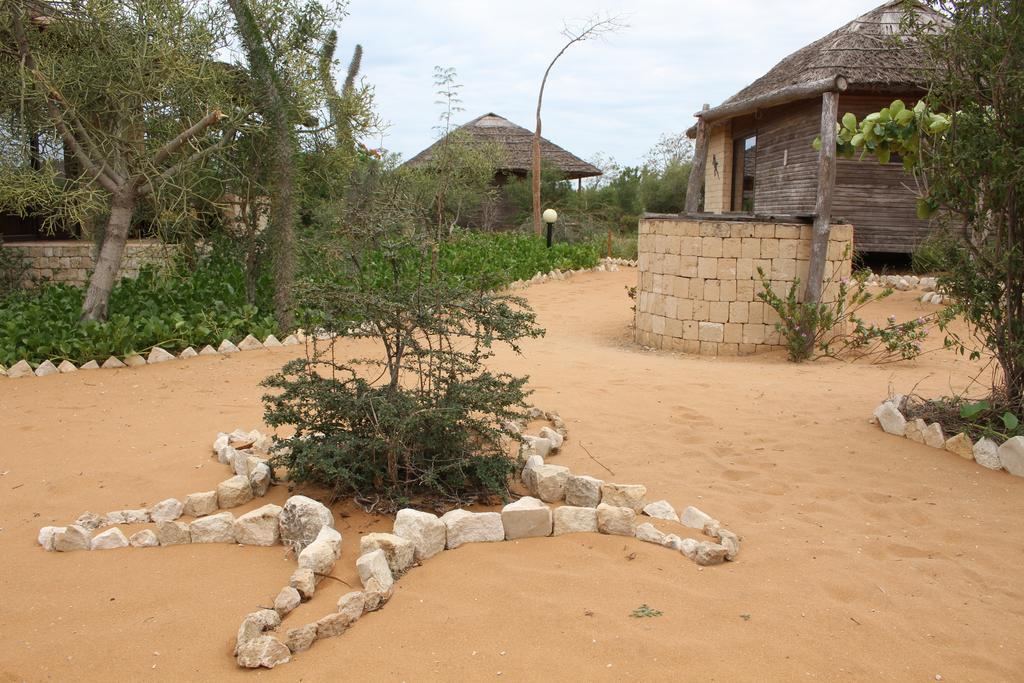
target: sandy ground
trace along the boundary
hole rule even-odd
[[[34,543],[40,526],[66,523],[82,512],[138,507],[212,487],[226,476],[209,451],[216,431],[261,426],[260,381],[297,351],[284,349],[141,368],[0,382],[0,680],[389,680],[883,680],[1010,681],[1024,677],[1024,482],[921,445],[887,436],[867,420],[888,389],[936,395],[964,387],[976,366],[940,351],[913,362],[879,366],[828,361],[794,367],[778,354],[754,358],[710,359],[641,350],[629,343],[630,304],[623,289],[637,277],[629,270],[616,274],[590,274],[531,288],[527,293],[549,335],[526,345],[524,357],[500,356],[500,366],[531,375],[538,405],[559,410],[569,423],[570,439],[554,462],[618,483],[646,483],[650,499],[699,505],[745,538],[740,562],[702,569],[671,551],[622,537],[583,535],[469,546],[439,555],[401,580],[388,607],[273,671],[241,672],[230,655],[235,631],[244,614],[271,601],[295,566],[281,549],[212,545],[104,552],[46,553]],[[287,628],[331,612],[337,598],[358,582],[354,569],[359,534],[390,528],[390,520],[337,506],[345,547],[334,581],[323,582],[316,598],[285,619]],[[872,315],[912,317],[926,310],[905,293],[874,307]],[[664,612],[653,619],[628,616],[642,603]],[[269,500],[282,504],[288,492],[277,486]]]

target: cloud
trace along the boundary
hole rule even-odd
[[[876,6],[880,0],[825,3],[802,0],[775,3],[735,0],[730,3],[657,0],[607,6],[607,13],[624,15],[629,27],[606,38],[575,45],[558,61],[549,79],[542,112],[544,136],[586,159],[601,151],[626,164],[638,162],[662,134],[682,131],[693,123],[692,114],[705,102],[716,105],[764,73],[783,57]],[[375,87],[378,112],[391,124],[383,139],[367,141],[411,157],[433,141],[440,111],[432,81],[434,65],[456,68],[464,111],[455,118],[461,122],[492,111],[532,130],[537,91],[544,69],[565,40],[560,34],[564,23],[592,17],[598,6],[587,0],[521,0],[513,6],[491,0],[463,1],[351,0],[348,17],[341,28],[339,55],[348,54],[357,41],[364,46],[363,75]]]

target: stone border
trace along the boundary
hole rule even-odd
[[[185,502],[170,498],[147,509],[114,511],[102,517],[86,512],[67,527],[44,526],[37,540],[44,549],[62,552],[216,542],[266,546],[281,544],[295,550],[298,567],[273,601],[274,609],[261,609],[245,616],[238,630],[234,655],[242,668],[270,668],[289,662],[292,655],[309,649],[318,640],[341,635],[366,613],[380,609],[393,596],[394,582],[415,566],[445,550],[453,550],[467,543],[492,542],[584,532],[627,536],[675,550],[703,567],[737,559],[741,539],[696,507],[688,506],[680,517],[667,500],[645,503],[646,487],[640,484],[614,484],[584,475],[572,475],[567,467],[545,464],[544,457],[558,452],[569,433],[559,414],[532,407],[527,419],[549,421],[555,428],[541,427],[539,436],[524,435],[525,423],[508,423],[504,429],[520,440],[520,454],[526,461],[519,475],[531,494],[504,506],[500,512],[477,513],[455,508],[442,516],[409,508],[398,511],[391,533],[372,533],[362,536],[356,566],[363,589],[344,594],[334,610],[316,621],[286,630],[283,641],[271,634],[300,603],[314,598],[318,582],[330,575],[341,554],[342,535],[334,528],[333,514],[325,505],[302,495],[290,496],[283,507],[268,504],[235,518],[230,512],[216,512],[243,504],[266,494],[273,482],[269,464],[261,455],[268,456],[273,439],[257,431],[220,433],[212,445],[219,461],[236,473],[212,491],[187,495]],[[661,532],[651,523],[636,524],[638,513],[700,531],[718,542],[700,541]],[[156,522],[158,531],[144,529],[127,538],[116,524]],[[183,514],[194,518],[191,524],[177,521]],[[90,538],[91,532],[105,526],[113,527]],[[552,509],[546,503],[566,503]]]
[[[888,287],[898,291],[907,291],[919,289],[925,293],[918,300],[923,303],[928,303],[939,305],[949,302],[949,297],[937,292],[937,277],[920,277],[912,275],[879,275],[872,273],[864,283],[869,286]]]
[[[1003,469],[1015,476],[1024,477],[1024,436],[1013,437],[1000,445],[985,436],[974,443],[967,434],[962,432],[947,438],[940,423],[934,422],[929,424],[924,419],[918,418],[908,421],[903,414],[906,404],[906,397],[899,394],[886,400],[876,408],[873,414],[873,420],[886,433],[901,437],[958,455],[966,460],[974,461],[986,468],[997,471]]]
[[[152,347],[147,357],[135,354],[120,359],[112,355],[101,364],[94,360],[78,366],[66,359],[56,365],[49,359],[43,361],[34,369],[28,360],[22,359],[8,369],[0,364],[0,377],[18,378],[32,376],[40,377],[74,372],[79,370],[114,369],[160,363],[172,360],[212,355],[226,355],[238,352],[275,347],[304,344],[307,338],[301,329],[279,341],[276,336],[270,335],[262,342],[250,334],[236,345],[225,338],[216,349],[208,345],[197,352],[190,345],[176,356],[159,346]],[[515,281],[507,287],[511,290],[521,289],[551,280],[565,280],[575,274],[586,272],[617,272],[620,266],[635,267],[637,262],[624,259],[605,259],[595,268],[566,271],[554,270],[546,274],[539,272],[528,281]],[[316,339],[324,339],[323,335],[314,335]]]

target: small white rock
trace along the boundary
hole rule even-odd
[[[115,527],[98,534],[91,541],[90,550],[103,550],[124,548],[129,546],[129,540],[119,528]]]
[[[643,509],[643,513],[648,516],[655,518],[677,522],[679,521],[678,515],[671,504],[664,500],[660,500],[646,505]]]

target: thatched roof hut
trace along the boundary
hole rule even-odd
[[[724,213],[731,212],[805,216],[826,224],[831,216],[817,216],[823,206],[853,224],[857,250],[909,252],[930,232],[930,224],[916,217],[916,198],[908,186],[913,184],[896,157],[891,164],[831,159],[826,165],[809,144],[817,135],[824,136],[823,111],[840,117],[847,111],[860,117],[884,107],[899,97],[911,106],[926,92],[931,67],[923,50],[905,30],[908,10],[918,22],[942,30],[945,18],[923,3],[890,0],[782,59],[772,69],[719,105],[697,112],[698,124],[686,132],[698,141],[686,210],[696,211],[703,179],[703,204],[705,212]]]
[[[525,176],[532,167],[532,132],[494,113],[488,113],[460,126],[457,130],[469,135],[469,139],[480,143],[496,145],[503,153],[499,172],[506,175]],[[542,137],[541,142],[541,158],[544,166],[559,170],[566,179],[577,179],[602,175],[601,170]],[[429,162],[441,142],[440,140],[407,161],[406,165],[414,167],[423,165]]]

